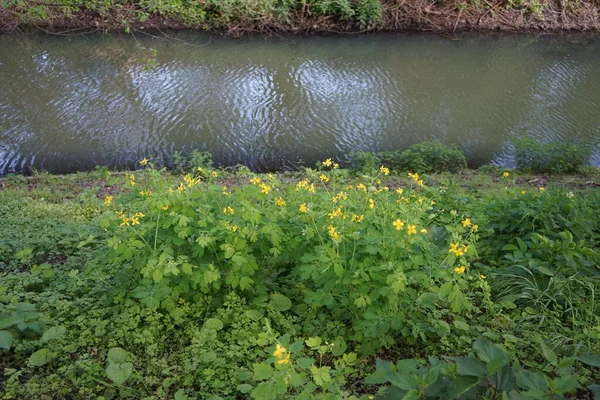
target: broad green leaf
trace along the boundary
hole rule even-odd
[[[452,322],[457,329],[466,331],[470,329],[470,326],[466,323],[462,321],[456,320]]]
[[[542,341],[540,341],[540,343],[544,357],[547,359],[550,364],[555,365],[557,364],[558,360],[556,353]]]
[[[217,331],[221,330],[224,326],[222,321],[220,319],[214,318],[210,318],[205,321],[204,326],[205,328],[210,329]]]
[[[266,364],[258,363],[254,363],[253,365],[254,375],[254,379],[257,380],[265,380],[271,377],[273,370],[271,366]]]
[[[55,354],[51,352],[51,350],[47,348],[42,348],[31,355],[29,359],[29,364],[32,366],[42,366],[46,364],[54,358]]]
[[[516,376],[518,384],[524,388],[529,390],[540,391],[546,391],[549,387],[548,383],[544,374],[540,372],[532,372],[525,369],[520,369],[516,372]]]
[[[487,368],[486,364],[480,361],[473,358],[467,357],[457,357],[452,359],[457,363],[457,369],[459,374],[469,376],[473,376],[481,378],[487,375]]]
[[[489,382],[496,388],[502,391],[510,391],[516,389],[516,381],[514,371],[509,365],[505,365],[504,367],[488,378]]]
[[[578,360],[586,364],[595,367],[599,367],[600,369],[600,355],[586,355],[578,357]]]
[[[0,331],[0,349],[4,349],[8,350],[12,346],[13,340],[14,339],[12,333],[8,331],[4,330]]]
[[[473,387],[479,382],[479,378],[475,376],[458,376],[448,384],[447,389],[446,398],[451,399],[455,399],[469,390]]]
[[[574,374],[564,374],[559,377],[553,380],[554,387],[560,391],[560,393],[566,394],[571,392],[580,387],[578,381],[578,376]]]
[[[248,393],[253,389],[252,385],[248,384],[241,384],[237,386],[238,391],[244,394]]]
[[[117,385],[123,385],[131,375],[133,370],[133,364],[128,362],[128,363],[113,364],[113,363],[109,364],[106,369],[107,376],[111,381]]]
[[[417,359],[404,359],[402,360],[398,360],[396,364],[396,370],[399,372],[412,373],[410,372],[414,373],[423,362],[423,360]]]
[[[303,358],[299,358],[296,362],[299,367],[304,369],[308,369],[310,367],[315,363],[315,359],[306,357],[301,357]]]
[[[473,344],[473,348],[481,360],[487,363],[488,374],[492,374],[496,372],[501,368],[508,363],[508,359],[504,351],[498,346],[494,344],[488,340],[483,338],[478,338]]]
[[[271,301],[270,303],[271,307],[277,311],[281,312],[289,310],[291,308],[292,304],[291,300],[285,296],[281,294],[277,293],[273,293],[270,297],[271,297]]]
[[[417,400],[421,398],[421,396],[419,390],[415,389],[411,389],[400,399],[405,400]]]
[[[415,375],[399,372],[395,373],[388,373],[387,376],[388,381],[393,385],[403,390],[409,391],[419,386],[419,383]]]
[[[44,333],[42,337],[43,342],[44,341],[48,341],[61,339],[65,336],[66,332],[66,328],[63,326],[58,325],[60,326],[55,326],[50,328],[46,331]]]
[[[114,347],[116,348],[111,348],[108,353],[107,358],[108,362],[112,364],[117,364],[124,363],[126,362],[129,355],[129,353],[121,348],[119,347]]]

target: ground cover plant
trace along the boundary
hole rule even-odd
[[[600,383],[600,341],[598,223],[593,217],[600,204],[600,195],[594,186],[600,175],[592,168],[583,176],[542,177],[491,168],[484,172],[426,175],[394,171],[381,164],[354,175],[329,159],[299,173],[257,175],[245,170],[214,170],[205,154],[179,163],[177,174],[160,169],[147,159],[141,160],[138,171],[114,174],[102,169],[91,173],[61,177],[45,175],[6,178],[0,181],[0,370],[0,394],[4,399],[35,398],[259,399],[484,398],[594,398]]]

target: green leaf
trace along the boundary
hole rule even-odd
[[[322,341],[321,342],[321,338],[317,337],[310,337],[304,341],[308,347],[314,348],[320,346]]]
[[[46,364],[54,358],[55,354],[51,352],[49,348],[42,348],[31,355],[29,359],[29,364],[32,366],[42,366]]]
[[[315,363],[315,359],[306,357],[301,357],[303,358],[299,358],[296,362],[299,367],[304,369],[308,369],[310,367]]]
[[[224,327],[223,323],[220,319],[214,318],[210,318],[205,321],[204,326],[205,328],[214,330],[216,331],[220,331]]]
[[[600,355],[586,355],[578,357],[578,360],[586,364],[595,367],[599,367],[600,369]]]
[[[128,363],[112,364],[114,363],[109,364],[106,369],[107,376],[111,381],[117,385],[123,385],[131,375],[133,370],[133,364],[129,362]]]
[[[554,382],[554,387],[560,391],[560,393],[565,394],[569,393],[573,391],[579,387],[578,380],[578,376],[574,374],[567,374],[562,375],[552,381]]]
[[[344,274],[344,269],[342,265],[337,263],[335,263],[334,266],[334,272],[337,276],[341,278]]]
[[[108,353],[107,358],[108,362],[112,364],[117,364],[124,363],[126,362],[129,355],[129,353],[121,348],[119,347],[114,347],[116,348],[111,348]]]
[[[271,301],[270,303],[271,307],[277,311],[281,312],[289,310],[291,308],[292,304],[291,300],[285,296],[281,294],[277,293],[273,293],[270,297],[271,297]]]
[[[252,385],[248,384],[241,384],[237,386],[238,391],[242,393],[243,394],[249,393],[253,388]]]
[[[458,376],[450,382],[447,387],[446,398],[453,399],[458,397],[466,392],[476,385],[479,381],[479,378],[475,376]]]
[[[456,320],[452,322],[456,328],[460,330],[468,331],[470,328],[470,326],[466,323],[462,321]]]
[[[421,396],[419,390],[415,389],[410,389],[402,398],[402,400],[417,400],[421,398]]]
[[[257,380],[265,380],[271,377],[273,370],[271,366],[266,364],[260,363],[254,363],[253,365],[254,375],[254,379]]]
[[[66,332],[66,328],[63,326],[58,325],[60,326],[55,326],[50,328],[46,331],[44,333],[41,340],[46,341],[57,340],[61,339],[65,336]]]
[[[516,376],[518,384],[524,388],[530,390],[534,390],[541,391],[545,392],[549,387],[548,383],[544,374],[540,372],[532,372],[525,369],[521,369],[517,371]]]
[[[411,373],[415,373],[417,369],[423,362],[423,360],[417,359],[404,359],[402,360],[398,360],[396,364],[396,370],[399,372]]]
[[[419,386],[419,383],[415,375],[399,372],[395,373],[388,373],[387,378],[390,383],[400,389],[409,391]]]
[[[473,376],[481,378],[487,375],[487,366],[482,362],[478,360],[472,358],[466,357],[456,357],[451,359],[457,363],[457,369],[459,374],[469,376]]]
[[[481,360],[487,363],[488,374],[493,374],[501,368],[508,363],[508,359],[504,351],[498,346],[494,344],[488,340],[484,338],[478,338],[473,344],[473,348]]]
[[[13,340],[14,339],[12,333],[8,331],[4,330],[0,331],[0,349],[4,349],[8,350],[12,346]]]
[[[557,364],[558,360],[556,353],[542,341],[540,341],[540,343],[544,357],[547,359],[550,364],[555,365]]]

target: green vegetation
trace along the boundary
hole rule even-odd
[[[578,172],[581,167],[587,164],[590,156],[589,149],[586,150],[583,146],[578,146],[569,144],[551,143],[539,143],[531,139],[516,139],[514,143],[516,150],[516,163],[518,168],[536,173],[573,173]]]
[[[32,0],[5,0],[0,3],[0,30],[11,31],[19,26],[34,27],[63,33],[87,28],[93,30],[122,30],[129,32],[139,29],[154,28],[184,28],[225,30],[232,35],[239,35],[246,32],[272,33],[276,31],[300,32],[321,31],[335,32],[377,30],[383,29],[399,31],[410,29],[431,31],[484,30],[577,30],[586,31],[599,29],[597,18],[590,17],[598,14],[598,5],[593,2],[568,2],[560,5],[549,2],[514,0],[505,1],[497,0],[490,1],[454,2],[441,1],[430,3],[415,1],[396,2],[380,0],[266,0],[257,2],[245,0],[204,0],[200,1],[182,0],[142,0],[135,2],[119,0],[62,0],[50,2],[43,2]]]
[[[589,168],[584,175],[538,177],[495,169],[426,175],[399,173],[379,165],[354,174],[329,159],[299,173],[256,175],[242,168],[234,172],[213,169],[208,155],[197,152],[191,159],[179,157],[177,174],[161,170],[144,158],[138,171],[112,174],[104,168],[84,175],[11,177],[0,180],[0,328],[0,398],[145,399],[253,399],[490,398],[530,399],[591,398],[599,392],[600,316],[597,303],[600,286],[599,220],[594,216],[600,205],[600,193],[588,186],[600,178],[598,170]]]

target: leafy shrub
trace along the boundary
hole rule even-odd
[[[564,398],[565,395],[572,394],[581,387],[575,373],[575,365],[577,361],[593,367],[600,367],[600,355],[589,355],[559,359],[552,349],[541,343],[542,351],[549,365],[548,369],[533,371],[522,368],[504,349],[484,338],[480,338],[473,343],[474,356],[462,357],[429,358],[428,364],[424,360],[412,359],[399,360],[395,365],[388,361],[377,360],[377,371],[366,379],[367,383],[377,384],[389,383],[391,385],[381,390],[378,399],[441,399],[472,398],[495,399],[500,398],[549,399]],[[600,388],[593,384],[588,390],[598,392]]]
[[[378,186],[379,176],[374,176],[355,182],[347,182],[337,169],[308,172],[310,177],[293,185],[281,183],[276,177],[251,178],[252,185],[236,187],[234,191],[211,183],[218,172],[202,170],[186,175],[177,186],[170,187],[158,175],[137,195],[120,201],[115,217],[105,223],[103,227],[112,229],[114,236],[108,243],[112,250],[108,261],[124,265],[121,286],[131,289],[131,294],[146,306],[176,312],[180,301],[193,301],[202,294],[210,295],[217,303],[232,290],[242,295],[250,302],[264,307],[268,304],[282,312],[292,310],[311,322],[304,329],[319,329],[335,320],[338,330],[368,353],[392,344],[396,335],[421,341],[448,335],[452,329],[445,319],[465,318],[473,311],[472,296],[479,291],[479,275],[466,274],[470,258],[477,254],[473,242],[476,236],[468,225],[460,224],[460,215],[442,222],[430,219],[432,203],[418,175],[412,175],[418,186],[394,192]]]
[[[554,143],[539,143],[531,139],[516,139],[514,143],[516,150],[515,156],[517,168],[523,170],[538,173],[573,173],[578,172],[581,167],[586,164],[589,158],[589,151],[582,147],[570,144]]]
[[[421,173],[446,172],[456,172],[467,167],[466,158],[459,150],[449,147],[440,143],[428,142],[422,142],[411,146],[406,150],[399,154],[395,153],[387,153],[390,155],[382,158],[382,162],[391,168],[403,171],[415,171]]]
[[[373,152],[360,152],[351,154],[350,159],[350,168],[354,171],[369,171],[377,169],[379,165],[383,165],[394,171],[406,171],[422,173],[447,172],[456,172],[467,167],[466,158],[459,150],[451,148],[439,143],[427,142],[423,142],[411,146],[406,150],[401,152],[399,151],[372,153]]]

